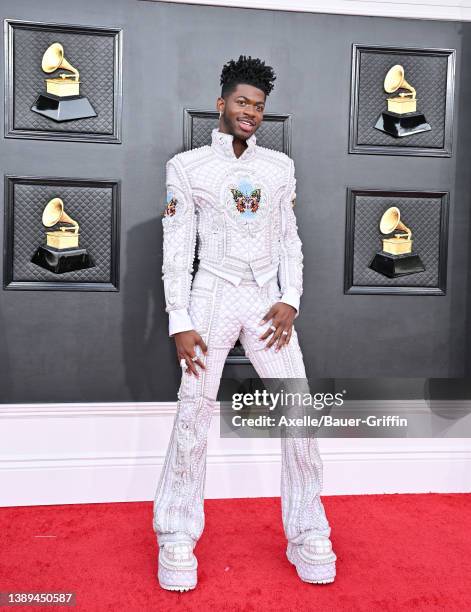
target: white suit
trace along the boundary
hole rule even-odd
[[[302,288],[303,257],[293,209],[296,185],[293,160],[283,153],[257,146],[255,134],[248,138],[248,148],[237,159],[232,146],[233,136],[213,129],[211,144],[175,155],[167,164],[167,204],[163,216],[164,238],[163,278],[170,335],[195,328],[208,346],[208,354],[204,356],[197,350],[206,367],[197,378],[184,372],[178,394],[177,412],[165,462],[155,496],[153,525],[160,545],[170,541],[188,541],[195,545],[204,527],[203,497],[206,468],[206,446],[207,434],[227,354],[239,338],[260,378],[305,378],[306,374],[297,334],[294,328],[289,343],[276,352],[275,345],[265,351],[266,342],[258,339],[272,322],[259,323],[273,303],[280,301],[290,304],[298,311]],[[281,440],[282,454],[281,492],[283,525],[289,542],[299,545],[307,535],[330,535],[330,528],[319,496],[322,486],[322,463],[316,438],[286,438]],[[197,235],[199,268],[192,283],[192,275]]]

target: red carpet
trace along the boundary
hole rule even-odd
[[[322,497],[332,528],[332,540],[338,557],[336,582],[328,585],[312,585],[301,582],[286,558],[278,498],[206,500],[206,529],[195,551],[199,561],[199,584],[195,591],[181,594],[162,591],[156,580],[157,549],[152,528],[152,506],[151,502],[0,508],[0,591],[74,591],[77,595],[77,607],[53,607],[48,609],[95,611],[147,611],[196,610],[200,612],[277,610],[326,612],[332,610],[373,611],[424,610],[471,611],[471,494],[402,494]],[[14,606],[3,610],[31,610],[39,607]],[[37,535],[52,535],[57,537],[45,538]]]

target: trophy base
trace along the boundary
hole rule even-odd
[[[395,278],[424,271],[425,268],[418,254],[414,253],[415,252],[399,255],[394,255],[381,251],[376,253],[369,266],[369,268],[389,278]]]
[[[383,111],[379,117],[374,127],[379,130],[392,136],[395,138],[399,138],[422,132],[431,131],[431,126],[427,122],[423,113],[418,112],[412,113],[399,114],[389,111]]]
[[[60,97],[50,93],[41,93],[31,108],[31,110],[57,122],[61,122],[98,116],[86,97],[78,95],[72,96]]]
[[[86,249],[78,248],[63,249],[59,250],[52,247],[44,246],[39,246],[33,256],[31,262],[56,274],[74,271],[94,267],[96,267],[92,257],[88,254]]]

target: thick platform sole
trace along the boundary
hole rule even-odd
[[[320,560],[308,562],[303,559],[297,551],[298,547],[288,542],[286,555],[289,561],[295,566],[300,579],[308,583],[321,584],[326,584],[334,582],[336,575],[336,565],[335,563],[336,557],[334,553],[327,555],[325,559],[319,558]]]
[[[161,587],[166,590],[183,592],[194,589],[197,585],[197,570],[171,570],[166,568],[159,564],[158,575],[158,580]]]

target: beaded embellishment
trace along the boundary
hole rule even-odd
[[[177,200],[173,195],[173,193],[169,192],[167,194],[166,207],[165,207],[163,216],[165,217],[174,216],[176,212]]]

